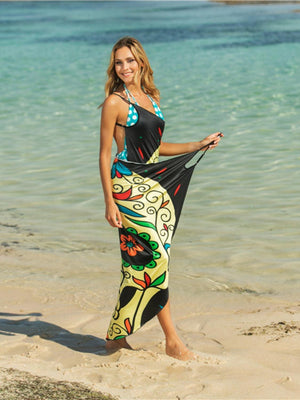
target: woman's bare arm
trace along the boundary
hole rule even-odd
[[[195,142],[179,143],[175,143],[161,142],[160,149],[160,155],[165,156],[173,156],[188,153],[202,149],[204,152],[208,147],[211,149],[215,148],[218,144],[220,140],[223,135],[221,132],[217,132],[208,136],[204,139],[200,141]]]
[[[121,216],[118,208],[114,201],[112,193],[111,172],[111,160],[112,144],[115,126],[119,112],[118,101],[114,96],[110,96],[105,101],[102,109],[100,133],[100,143],[99,166],[101,179],[106,207],[105,217],[111,226],[121,228],[122,224]]]

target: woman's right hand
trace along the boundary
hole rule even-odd
[[[122,220],[120,212],[117,206],[114,202],[111,203],[106,206],[106,208],[105,217],[109,223],[112,227],[121,228],[122,228]]]

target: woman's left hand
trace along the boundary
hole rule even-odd
[[[209,149],[214,149],[218,144],[221,138],[224,137],[224,136],[222,132],[216,132],[206,137],[206,138],[199,142],[199,149],[205,151]]]

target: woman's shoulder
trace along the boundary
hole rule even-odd
[[[123,97],[122,93],[117,91],[109,95],[105,100],[102,106],[106,108],[117,107],[123,103],[121,102],[124,102],[121,97]]]

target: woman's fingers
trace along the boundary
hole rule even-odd
[[[107,212],[106,217],[107,220],[112,227],[122,228],[122,220],[121,215],[117,207],[112,211],[111,212]]]
[[[121,228],[122,226],[122,220],[121,215],[118,209],[117,208],[116,223],[116,227]]]
[[[218,144],[222,136],[223,138],[224,136],[222,132],[217,132],[213,134],[208,137],[208,138],[212,139],[209,145],[209,149],[211,149],[215,148]]]
[[[115,217],[110,219],[108,217],[108,220],[109,224],[113,227],[120,228],[122,227],[122,223],[121,220],[119,220]]]
[[[211,136],[213,140],[218,140],[218,142],[221,138],[222,137],[224,136],[222,132],[217,132],[211,135],[209,136]]]

